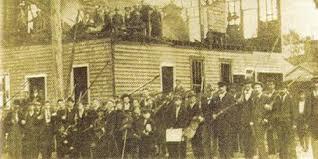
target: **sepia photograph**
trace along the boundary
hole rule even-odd
[[[0,0],[0,159],[6,159],[318,159],[318,0]]]

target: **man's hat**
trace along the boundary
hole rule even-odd
[[[287,88],[288,90],[289,86],[289,83],[283,83],[282,86],[283,89]]]
[[[182,100],[182,96],[178,95],[177,93],[174,97],[174,100]]]
[[[121,97],[121,99],[127,98],[126,97],[130,98],[130,95],[125,93],[125,95],[124,93]]]
[[[17,99],[16,98],[13,102],[14,105],[21,105],[21,100]]]
[[[73,102],[74,104],[74,101],[72,97],[69,97],[67,100],[67,102]]]
[[[36,106],[41,105],[41,103],[36,101],[32,103],[32,104]]]
[[[261,82],[256,82],[253,84],[253,88],[255,85],[260,85],[263,89],[264,85],[262,82]]]
[[[318,76],[314,77],[310,80],[314,83],[318,83],[318,77],[316,77]]]
[[[151,109],[147,108],[143,108],[141,111],[142,114],[151,113],[153,111]]]
[[[196,96],[196,94],[192,92],[189,92],[187,96],[188,98],[192,98],[190,97]]]
[[[253,85],[254,81],[247,79],[245,80],[244,81],[244,85],[248,85],[249,84]]]
[[[218,82],[218,86],[220,87],[227,86],[227,84],[228,83],[224,82],[220,81],[222,82]]]
[[[270,80],[266,82],[267,85],[271,85],[274,84],[275,86],[275,82],[272,80]]]

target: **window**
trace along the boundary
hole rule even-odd
[[[43,103],[46,99],[46,76],[44,75],[36,75],[34,76],[28,76],[26,77],[27,83],[28,84],[27,87],[29,94],[29,98],[32,100],[30,101],[35,101]]]
[[[249,81],[253,81],[254,83],[255,79],[255,73],[253,69],[247,69],[245,75],[245,79]]]
[[[228,3],[228,19],[227,17],[229,25],[239,25],[240,23],[240,10],[241,12],[240,4],[240,0],[229,0]]]
[[[192,70],[191,74],[192,80],[192,86],[193,90],[197,93],[201,92],[201,88],[203,83],[204,71],[203,72],[204,67],[203,63],[203,59],[192,59],[192,64],[191,62],[192,69],[190,70]]]
[[[277,5],[278,1],[276,0],[259,0],[260,4],[259,3],[260,7],[260,20],[264,22],[270,21],[277,20],[278,16],[278,12]]]
[[[9,83],[10,85],[10,80],[8,75],[0,75],[0,108],[3,107],[5,107],[9,105],[11,103],[9,102],[10,96],[10,88],[8,87],[10,87]]]
[[[162,86],[162,90],[165,94],[166,93],[173,91],[174,87],[174,68],[171,66],[162,66],[161,69],[161,76]]]
[[[231,62],[229,61],[224,61],[222,62],[221,63],[221,67],[220,65],[221,69],[221,81],[224,82],[230,83],[232,81],[232,77],[231,70],[232,69],[231,66]]]
[[[86,105],[89,101],[89,99],[88,92],[89,94],[88,85],[88,67],[86,66],[82,66],[80,67],[74,67],[73,70],[73,89],[71,90],[75,91],[71,93],[74,95],[74,98],[77,103],[80,99],[82,103],[86,103]]]

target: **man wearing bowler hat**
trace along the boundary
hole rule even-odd
[[[231,94],[227,92],[227,83],[223,82],[219,82],[218,85],[218,91],[216,95],[213,99],[212,98],[211,104],[213,115],[213,117],[212,117],[215,122],[216,135],[218,142],[220,158],[225,159],[233,158],[232,157],[232,149],[231,132],[232,134],[231,126],[230,122],[232,117],[230,111],[224,111],[227,109],[232,109],[229,107],[233,107],[235,103],[235,99],[234,98]]]
[[[259,159],[268,159],[268,154],[266,150],[265,139],[266,125],[268,124],[268,120],[266,116],[267,111],[271,110],[270,106],[268,105],[269,103],[268,95],[267,97],[263,92],[263,84],[259,82],[257,82],[253,84],[254,94],[252,100],[253,107],[251,112],[252,120],[250,123],[250,125],[252,129],[252,133],[255,137],[256,141],[255,140],[256,147],[258,151]]]
[[[178,95],[177,94],[174,98],[174,102],[169,107],[166,113],[166,124],[168,128],[175,129],[184,128],[187,126],[188,116],[187,110],[182,100],[182,97]],[[167,147],[169,154],[169,158],[176,159],[174,158],[185,159],[186,157],[186,143],[184,140],[180,142],[169,142],[167,143]]]

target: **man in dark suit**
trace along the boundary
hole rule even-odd
[[[240,127],[241,127],[240,131],[240,135],[242,143],[242,147],[244,154],[247,159],[252,159],[256,153],[255,146],[255,136],[253,136],[253,133],[252,128],[250,124],[252,121],[252,110],[253,106],[252,95],[252,88],[246,86],[243,88],[243,92],[239,100],[239,113],[241,114],[240,119]]]
[[[121,30],[124,25],[124,20],[122,15],[120,14],[118,9],[116,7],[115,12],[115,13],[112,18],[112,22],[113,32],[118,33],[120,30],[121,32]]]
[[[80,154],[81,157],[84,158],[89,158],[91,154],[90,153],[90,147],[93,141],[94,130],[92,129],[94,128],[93,125],[94,120],[89,116],[88,111],[81,102],[80,104],[79,102],[78,107],[76,112],[77,114],[77,126],[78,132],[75,137],[77,138],[76,141],[76,148]]]
[[[55,124],[56,138],[56,147],[57,157],[60,158],[64,158],[65,156],[68,152],[68,147],[69,143],[67,139],[66,133],[67,123],[66,116],[67,118],[67,111],[64,100],[62,99],[60,99],[57,101],[58,109],[56,113],[56,120]]]
[[[201,106],[199,102],[198,102],[195,94],[194,93],[190,93],[188,96],[189,102],[187,106],[188,118],[189,121],[188,122],[187,126],[191,126],[190,125],[193,120],[197,120],[197,122],[199,122],[203,120],[203,116]],[[202,140],[203,124],[204,123],[200,123],[195,133],[195,134],[191,140],[191,142],[193,153],[196,159],[197,158],[204,158],[204,152]]]
[[[295,103],[294,99],[291,95],[288,90],[288,86],[287,85],[283,85],[273,107],[273,111],[277,113],[278,115],[277,121],[278,129],[278,135],[279,151],[279,155],[281,159],[295,159],[297,158],[296,153],[296,149],[294,135],[294,131],[295,129],[293,128],[294,122],[294,108]]]
[[[58,158],[64,158],[69,153],[70,157],[74,158],[78,156],[78,154],[75,149],[74,138],[73,131],[76,125],[76,117],[77,119],[76,111],[74,108],[74,101],[71,97],[67,99],[67,104],[65,107],[64,102],[65,101],[59,101],[60,103],[60,108],[57,113],[57,125],[56,123],[57,133],[56,137],[57,143],[57,152]]]
[[[278,149],[278,142],[275,136],[277,136],[277,116],[273,110],[269,111],[268,110],[267,117],[269,120],[267,131],[267,137],[268,149],[269,155],[274,155],[277,153]],[[275,102],[275,100],[278,95],[278,91],[276,90],[276,86],[274,82],[273,81],[269,81],[267,84],[266,90],[264,93],[268,96],[271,103],[269,104],[273,105]]]
[[[166,119],[167,127],[170,128],[175,129],[180,128],[184,128],[187,126],[188,116],[187,110],[183,103],[182,104],[182,100],[181,96],[177,95],[176,95],[172,104],[168,109],[166,113]],[[180,141],[182,142],[168,142],[167,144],[167,148],[169,153],[169,157],[175,159],[175,158],[179,158],[183,159],[186,158],[186,142],[184,141]]]
[[[313,85],[313,89],[310,94],[309,98],[310,102],[309,115],[309,119],[310,123],[309,125],[312,137],[313,155],[314,158],[318,158],[318,121],[318,77],[316,77],[312,79]]]
[[[39,145],[40,149],[40,153],[41,153],[43,158],[46,159],[52,158],[51,157],[53,150],[53,143],[54,129],[53,124],[55,119],[53,115],[52,117],[52,112],[50,104],[47,100],[41,112],[41,118],[40,116],[41,122],[41,129],[39,133],[40,133],[40,139],[39,137],[40,143]]]
[[[204,124],[204,127],[202,135],[203,139],[202,139],[204,151],[205,158],[212,158],[216,156],[217,152],[217,139],[215,136],[215,127],[214,129],[215,123],[213,122],[212,115],[212,100],[216,93],[217,89],[213,87],[209,84],[207,87],[205,95],[202,98],[202,111],[204,119],[203,126]]]
[[[213,111],[213,120],[215,120],[216,124],[216,136],[218,140],[219,150],[220,157],[223,159],[228,159],[232,157],[232,145],[231,136],[232,130],[230,122],[232,117],[232,116],[230,112],[232,111],[224,111],[227,109],[232,109],[229,107],[233,107],[235,103],[235,101],[234,97],[227,92],[227,84],[223,82],[218,82],[219,89],[216,96],[215,95],[211,102]]]
[[[33,104],[29,105],[27,113],[25,116],[25,118],[21,121],[23,125],[24,131],[24,136],[22,141],[23,143],[22,156],[27,159],[37,158],[38,156],[39,151],[38,140],[38,135],[39,129],[38,131],[39,119],[39,115],[35,109],[35,105],[39,103],[31,103]]]
[[[308,112],[310,105],[310,101],[305,92],[304,91],[300,91],[298,94],[298,96],[296,98],[297,100],[294,106],[294,115],[295,123],[294,123],[297,129],[297,133],[300,141],[300,143],[304,151],[307,152],[308,148],[309,141],[308,126],[308,122],[309,112]]]
[[[251,121],[250,124],[252,128],[252,132],[254,135],[256,140],[255,141],[256,147],[258,150],[258,154],[260,159],[268,159],[268,154],[266,151],[265,139],[266,125],[268,122],[268,118],[267,120],[266,115],[267,111],[271,110],[270,106],[269,105],[269,101],[268,96],[266,96],[263,92],[263,84],[258,82],[253,85],[254,93],[252,100],[253,104],[253,107],[251,115],[252,119],[252,123]]]
[[[136,120],[133,125],[136,130],[137,134],[138,135],[140,140],[139,145],[139,157],[142,158],[153,158],[155,157],[156,147],[155,149],[156,141],[156,133],[155,124],[153,120],[151,118],[151,110],[149,109],[145,109],[143,110],[142,111],[142,117]]]

